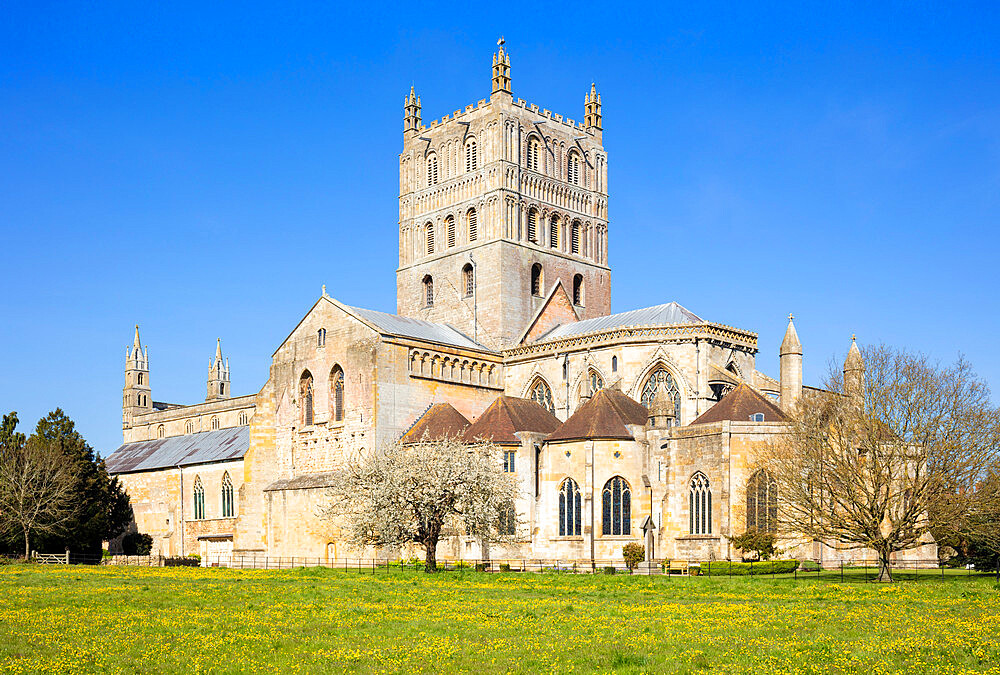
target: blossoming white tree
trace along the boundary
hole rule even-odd
[[[414,543],[424,547],[427,573],[436,571],[436,549],[441,536],[454,529],[490,541],[507,541],[513,536],[516,526],[513,508],[518,493],[513,475],[502,471],[499,448],[489,443],[464,444],[452,438],[411,444],[392,443],[351,460],[336,476],[328,492],[329,501],[319,514],[332,525],[346,529],[353,544],[379,547],[398,546]]]

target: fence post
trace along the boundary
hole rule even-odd
[[[841,580],[843,583],[844,579],[844,563],[842,559],[841,564]]]

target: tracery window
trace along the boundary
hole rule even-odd
[[[344,386],[345,382],[344,371],[339,365],[335,365],[331,370],[330,381],[330,390],[331,412],[332,419],[336,422],[344,421]]]
[[[605,384],[603,378],[597,371],[590,369],[588,374],[588,378],[591,395],[604,388]]]
[[[550,223],[550,229],[549,244],[551,248],[559,248],[559,220],[558,216],[552,216]]]
[[[531,284],[530,282],[532,296],[542,296],[542,266],[538,263],[534,263],[531,268]]]
[[[676,383],[668,371],[663,367],[659,367],[650,375],[643,387],[641,395],[640,401],[647,409],[651,407],[652,401],[661,382],[665,384],[668,395],[674,404],[674,418],[673,425],[678,427],[681,423],[681,418],[680,395]]]
[[[243,426],[248,425],[248,415],[244,412],[240,412],[238,419],[238,425]]]
[[[477,145],[475,139],[470,139],[465,146],[465,153],[466,171],[469,172],[477,169]]]
[[[204,488],[200,476],[196,476],[193,489],[194,509],[194,520],[205,519]]]
[[[571,230],[571,252],[574,254],[580,254],[580,243],[581,225],[579,221],[574,221]]]
[[[427,182],[428,186],[436,185],[438,182],[438,157],[433,153],[427,157]]]
[[[498,530],[501,535],[513,536],[516,531],[516,512],[513,504],[509,503],[500,509],[498,520]]]
[[[475,289],[475,280],[474,269],[471,264],[466,264],[463,268],[464,293],[465,297],[473,296]]]
[[[477,230],[477,213],[475,209],[470,209],[467,213],[467,221],[468,241],[472,242],[477,240],[478,233]]]
[[[567,177],[569,182],[575,185],[580,185],[580,159],[577,153],[571,153],[569,157],[567,169]]]
[[[456,246],[456,241],[455,222],[453,217],[448,216],[445,221],[446,227],[447,245],[449,248]]]
[[[566,478],[560,486],[559,497],[559,536],[580,536],[582,531],[582,504],[581,493],[577,484],[572,478]]]
[[[712,520],[711,515],[712,499],[709,481],[703,473],[697,471],[692,478],[690,483],[689,508],[689,518],[690,534],[697,535],[706,535],[712,533]]]
[[[583,305],[583,277],[579,274],[575,274],[573,281],[573,304],[579,306]]]
[[[541,161],[541,143],[536,137],[529,140],[527,152],[527,169],[535,171],[540,171]]]
[[[185,434],[189,434],[193,433],[194,429],[193,422],[189,421],[185,423]]]
[[[221,492],[222,514],[223,518],[233,517],[235,513],[234,508],[234,503],[233,486],[228,471],[223,475]]]
[[[215,430],[219,429],[220,425],[219,419],[220,418],[213,416],[210,421],[210,425],[212,430]]]
[[[314,410],[313,405],[314,401],[313,378],[310,372],[306,369],[300,378],[299,389],[299,394],[301,402],[302,414],[302,424],[305,426],[313,425],[313,420]]]
[[[538,218],[538,213],[537,209],[531,208],[528,212],[527,235],[528,241],[532,243],[538,243],[538,234],[537,230]]]
[[[434,253],[434,227],[433,223],[427,223],[425,227],[425,237],[426,253],[429,255]]]
[[[621,476],[615,476],[605,484],[602,495],[602,534],[607,535],[631,535],[631,492],[628,483]]]
[[[434,305],[434,296],[433,281],[431,275],[426,275],[423,280],[424,298],[426,308]]]
[[[144,374],[140,372],[140,373],[137,374],[137,384],[142,385],[144,382]]]
[[[554,414],[554,405],[551,390],[544,380],[538,378],[530,390],[529,397],[550,412]]]
[[[766,532],[777,532],[777,484],[773,476],[765,470],[758,470],[750,479],[747,486],[746,504],[747,524],[747,530],[756,530]]]

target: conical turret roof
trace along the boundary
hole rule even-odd
[[[787,354],[802,354],[802,347],[795,328],[792,315],[789,315],[789,321],[786,333],[780,347],[780,355],[783,356]]]
[[[856,337],[852,335],[852,341],[844,365],[844,371],[851,371],[864,370],[864,364],[862,355],[856,343]]]
[[[463,439],[470,443],[482,440],[502,445],[521,444],[516,435],[517,432],[531,432],[549,434],[559,426],[560,422],[554,415],[534,400],[501,395],[464,432]]]
[[[644,406],[617,390],[609,388],[603,388],[596,393],[591,400],[584,404],[547,439],[551,441],[593,439],[632,439],[633,435],[629,430],[627,425],[637,425],[644,426],[648,420],[649,413]]]
[[[401,438],[401,442],[405,444],[441,440],[445,438],[458,438],[471,423],[456,409],[449,403],[438,403],[430,407]]]

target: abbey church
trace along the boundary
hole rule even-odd
[[[752,470],[753,448],[786,431],[786,413],[802,396],[802,350],[791,319],[787,324],[777,379],[756,370],[757,333],[707,319],[668,298],[651,298],[652,306],[611,315],[607,154],[603,145],[601,96],[593,85],[585,93],[582,123],[513,96],[509,56],[502,44],[493,57],[491,96],[432,121],[423,121],[421,101],[412,88],[404,101],[402,150],[399,156],[399,253],[396,314],[349,306],[350,289],[325,289],[272,356],[268,381],[255,395],[232,397],[229,365],[218,343],[207,372],[205,401],[185,406],[154,399],[155,365],[141,341],[138,326],[126,354],[122,444],[106,461],[131,496],[138,531],[154,536],[154,553],[224,560],[230,556],[305,556],[327,560],[398,553],[355,550],[318,515],[332,474],[345,460],[383,443],[450,436],[490,440],[502,448],[504,470],[515,473],[521,488],[511,545],[489,547],[457,532],[439,545],[440,558],[620,559],[625,543],[644,543],[648,558],[727,558],[732,554],[727,536],[774,524],[768,477]],[[798,544],[798,556],[829,563],[858,553],[811,542]],[[863,368],[853,343],[845,369]],[[933,552],[914,550],[913,557],[933,557]]]

